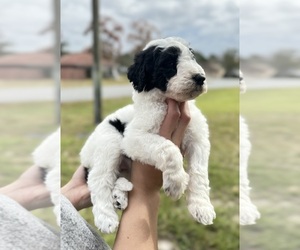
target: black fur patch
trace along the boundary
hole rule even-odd
[[[89,169],[85,167],[84,166],[85,178],[86,183],[87,182],[89,173]]]
[[[170,47],[164,50],[158,47],[152,46],[145,50],[140,52],[135,57],[133,65],[129,67],[127,77],[133,84],[134,89],[139,92],[146,91],[146,92],[156,88],[160,89],[162,91],[166,91],[168,80],[177,74],[177,68],[178,58],[181,52],[179,48],[175,47]]]
[[[109,120],[109,123],[113,126],[122,134],[124,133],[126,127],[126,123],[122,123],[119,119],[114,119],[116,120]]]
[[[47,173],[47,169],[41,167],[38,169],[40,169],[41,177],[41,181],[42,179],[44,183],[45,182]]]

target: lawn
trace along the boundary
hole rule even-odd
[[[300,137],[299,131],[300,117],[300,88],[293,89],[280,89],[250,90],[241,97],[241,113],[247,121],[249,127],[252,145],[252,152],[249,161],[249,177],[252,188],[251,196],[253,201],[257,206],[261,214],[261,219],[257,221],[257,225],[241,227],[240,233],[241,241],[241,249],[252,250],[277,249],[300,249],[299,233],[300,219],[299,209],[300,203],[300,189],[299,185],[300,173],[299,167],[300,157],[300,149],[299,145]]]
[[[55,130],[56,126],[57,126],[54,121],[54,103],[32,103],[20,104],[16,103],[14,104],[1,104],[0,109],[0,160],[1,164],[0,171],[0,187],[4,186],[16,180],[20,174],[30,167],[33,163],[31,154],[34,150],[48,134]],[[32,212],[38,217],[55,226],[55,218],[51,208],[39,209]]]
[[[216,208],[217,218],[212,226],[203,226],[193,221],[187,210],[184,197],[175,202],[161,193],[161,204],[159,216],[159,237],[169,239],[176,243],[180,249],[186,250],[209,249],[223,250],[228,249],[238,249],[239,245],[238,202],[238,141],[239,89],[221,89],[210,91],[206,94],[198,98],[197,103],[207,118],[210,127],[211,149],[209,172],[210,178],[212,202]],[[62,140],[62,184],[65,184],[70,178],[72,174],[79,165],[79,159],[78,154],[88,135],[94,130],[93,119],[93,107],[91,102],[85,103],[63,103],[61,108]],[[131,98],[122,98],[124,99],[106,100],[103,104],[103,113],[106,115],[117,109],[131,102]],[[86,209],[80,212],[87,221],[93,224],[93,217],[91,209]],[[114,239],[114,234],[109,235],[104,235],[105,240],[112,246]]]

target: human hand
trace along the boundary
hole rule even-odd
[[[70,181],[63,187],[62,186],[61,192],[72,204],[78,211],[84,208],[86,208],[92,206],[90,195],[90,192],[87,185],[85,177],[85,170],[83,166],[80,166],[73,175]]]
[[[167,101],[168,107],[166,116],[160,128],[159,133],[159,134],[167,139],[171,140],[176,146],[180,147],[184,136],[185,131],[191,119],[188,104],[189,103],[185,102],[179,103],[174,100],[170,99],[167,99]]]
[[[29,210],[32,210],[40,208],[53,206],[52,205],[50,197],[50,193],[47,189],[44,183],[43,177],[43,173],[40,167],[36,166],[32,166],[21,175],[17,180],[10,184],[0,189],[0,193],[5,195],[16,201],[25,208]]]

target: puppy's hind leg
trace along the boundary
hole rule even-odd
[[[117,135],[111,134],[109,135],[102,136],[101,141],[101,146],[97,146],[94,152],[93,156],[93,160],[94,164],[89,173],[88,178],[88,185],[91,192],[91,200],[93,204],[93,211],[95,223],[99,230],[105,233],[112,233],[117,229],[119,222],[118,216],[114,210],[112,190],[114,188],[118,173],[118,169],[120,162],[121,158],[120,143],[121,137]]]
[[[208,126],[205,119],[194,106],[190,106],[192,112],[194,112],[186,133],[183,143],[186,149],[186,154],[188,162],[188,171],[190,178],[188,186],[187,198],[188,208],[190,213],[195,220],[205,225],[213,224],[213,219],[216,219],[216,214],[210,200],[209,193],[210,188],[209,183],[208,169],[210,148],[209,135]]]
[[[209,188],[208,169],[208,162],[209,148],[198,146],[197,148],[196,146],[188,149],[188,155],[189,169],[190,181],[188,187],[188,192],[187,196],[188,208],[190,213],[195,220],[205,225],[213,224],[213,220],[216,216],[213,205],[212,205],[209,197],[209,193],[210,187]]]
[[[260,214],[256,206],[252,202],[250,198],[250,183],[248,177],[248,160],[250,155],[251,149],[251,143],[249,139],[249,132],[247,124],[244,119],[240,116],[240,225],[248,225],[255,224],[256,220],[260,218]]]

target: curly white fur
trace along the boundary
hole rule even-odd
[[[47,188],[50,192],[51,200],[54,205],[54,212],[56,216],[57,220],[57,224],[60,225],[60,128],[53,133],[49,136],[36,148],[32,154],[33,156],[34,164],[39,167],[45,169],[46,174],[45,179],[45,184]]]
[[[260,218],[260,214],[256,206],[252,202],[250,198],[250,183],[248,177],[248,160],[250,155],[251,149],[251,143],[249,139],[249,131],[248,126],[244,118],[241,115],[239,120],[240,128],[240,184],[240,225],[246,225],[255,224],[256,220]],[[240,72],[240,90],[243,94],[246,90],[246,86],[245,82],[243,78],[242,72]]]
[[[186,43],[176,37],[151,41],[144,50],[152,46],[165,49],[172,46],[181,50],[177,63],[177,74],[168,80],[166,92],[154,87],[149,91],[133,91],[133,98],[134,104],[125,107],[108,116],[96,129],[88,139],[81,151],[81,161],[84,166],[90,168],[88,183],[91,194],[95,224],[102,232],[109,233],[114,232],[119,224],[118,217],[114,209],[116,202],[114,196],[119,195],[122,202],[121,209],[126,208],[127,204],[125,191],[130,191],[132,187],[126,181],[118,179],[119,172],[118,168],[125,155],[131,159],[154,166],[163,172],[163,188],[166,194],[177,200],[188,188],[187,201],[189,211],[195,220],[206,225],[211,224],[216,216],[209,197],[208,161],[210,149],[209,134],[208,126],[205,118],[200,111],[191,100],[200,94],[206,92],[206,82],[202,86],[196,85],[192,78],[196,73],[205,76],[204,70],[196,62]],[[184,171],[182,154],[177,146],[170,141],[158,135],[159,129],[167,111],[166,97],[181,101],[188,101],[191,116],[191,120],[185,133],[183,141],[183,149],[185,150],[188,162],[188,174]],[[108,122],[117,119],[127,125],[123,136]]]

